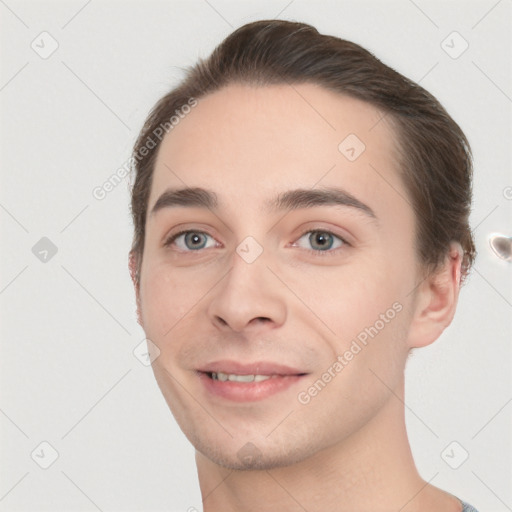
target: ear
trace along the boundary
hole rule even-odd
[[[129,256],[129,269],[132,281],[134,286],[136,298],[137,310],[137,320],[139,324],[143,327],[141,311],[140,290],[139,260],[138,256],[134,251],[130,251]]]
[[[413,313],[409,332],[408,343],[411,348],[423,347],[434,342],[451,322],[455,314],[460,288],[461,269],[463,254],[460,244],[453,242],[442,268],[434,274],[428,275],[426,279],[421,283],[416,292]]]

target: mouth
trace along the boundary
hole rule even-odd
[[[263,362],[246,365],[229,361],[213,363],[196,371],[208,395],[212,395],[236,402],[248,402],[262,400],[288,389],[309,374],[298,369],[272,363]]]
[[[207,372],[207,375],[213,380],[217,380],[223,382],[229,381],[232,382],[242,382],[246,383],[255,382],[261,382],[268,379],[278,377],[275,375],[257,375],[249,374],[247,375],[229,374],[221,372]]]

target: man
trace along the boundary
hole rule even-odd
[[[134,150],[136,177],[131,194],[135,234],[130,257],[130,269],[136,292],[139,321],[158,356],[153,360],[154,375],[174,417],[194,447],[205,511],[332,510],[358,512],[455,512],[475,510],[458,498],[422,480],[415,467],[406,432],[404,416],[404,368],[410,350],[435,342],[454,317],[460,286],[471,266],[475,252],[468,221],[471,199],[471,156],[466,137],[434,97],[353,43],[321,34],[307,24],[274,20],[251,23],[233,32],[209,57],[191,69],[182,83],[157,103],[142,130]]]

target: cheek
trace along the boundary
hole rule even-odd
[[[173,330],[185,316],[193,311],[194,306],[198,304],[205,293],[201,286],[201,281],[191,275],[189,279],[180,277],[181,273],[156,264],[142,271],[141,290],[142,318],[146,333],[150,339],[152,335],[156,340],[160,339],[169,338]]]
[[[333,388],[340,386],[351,393],[363,383],[361,393],[365,394],[365,388],[370,396],[381,391],[379,383],[369,369],[373,370],[386,381],[393,382],[400,374],[402,364],[407,353],[406,334],[409,322],[407,311],[409,300],[403,291],[408,289],[403,280],[409,271],[404,263],[395,261],[394,255],[381,252],[359,258],[356,263],[329,270],[296,277],[295,284],[298,296],[303,298],[310,312],[311,324],[319,327],[324,343],[322,350],[323,354],[319,357],[317,371],[324,372],[341,356],[345,356],[343,376]]]
[[[336,342],[342,346],[365,328],[373,324],[400,299],[400,279],[381,254],[366,255],[339,267],[320,267],[310,272],[301,272],[295,269],[289,277],[289,282],[293,283],[291,287],[299,298],[307,305],[311,315],[322,321],[326,335],[332,337],[333,332],[337,337]]]

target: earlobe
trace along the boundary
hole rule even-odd
[[[139,264],[138,257],[134,251],[130,251],[129,256],[129,268],[130,274],[135,291],[137,308],[137,322],[143,327],[141,310],[140,295],[140,285]]]
[[[460,289],[461,271],[463,252],[460,244],[453,242],[443,267],[434,274],[427,276],[417,290],[415,305],[408,338],[410,348],[415,348],[425,346],[434,342],[451,322],[455,313]]]

